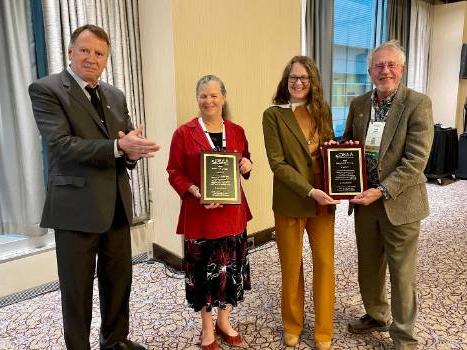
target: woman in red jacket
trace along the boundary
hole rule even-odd
[[[190,307],[201,312],[202,329],[200,338],[202,350],[220,349],[215,337],[215,331],[229,346],[242,346],[242,336],[230,325],[229,316],[232,309],[243,297],[244,290],[250,290],[250,274],[247,254],[248,250],[246,229],[247,221],[252,218],[243,190],[241,190],[241,203],[236,205],[226,205],[214,204],[204,205],[200,203],[200,155],[201,151],[238,152],[242,155],[239,165],[240,172],[246,180],[249,176],[252,166],[247,140],[243,129],[229,120],[226,99],[226,90],[222,81],[217,76],[207,75],[199,80],[196,87],[196,93],[199,110],[199,115],[178,128],[173,135],[167,169],[170,183],[180,196],[182,201],[177,230],[177,234],[184,234],[184,267],[186,278],[186,298]],[[211,310],[215,306],[218,310],[218,317],[214,328]]]

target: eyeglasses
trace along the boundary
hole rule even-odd
[[[383,70],[386,66],[389,70],[393,70],[400,66],[400,64],[393,62],[381,62],[381,63],[374,64],[372,68],[379,70]]]
[[[288,81],[291,83],[296,83],[299,79],[301,82],[301,83],[305,85],[309,83],[310,79],[310,77],[308,76],[299,76],[291,75],[288,77]]]

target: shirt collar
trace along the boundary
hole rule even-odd
[[[293,103],[289,102],[288,104],[275,104],[271,106],[274,106],[286,109],[290,108],[294,112],[297,107],[305,105],[306,102],[299,102]]]
[[[80,87],[83,91],[87,91],[85,89],[86,86],[91,85],[85,81],[81,78],[72,70],[70,66],[68,66],[67,69],[68,73],[74,78]],[[96,87],[99,85],[99,81],[94,86],[92,87]]]
[[[398,88],[390,95],[382,100],[378,101],[377,96],[377,92],[376,88],[375,88],[372,93],[371,99],[374,106],[380,106],[384,104],[391,104],[396,94],[397,94]]]

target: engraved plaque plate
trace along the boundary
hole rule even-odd
[[[240,157],[240,153],[226,152],[210,152],[206,151],[201,153],[201,203],[206,204],[212,203],[229,204],[240,204],[241,200],[240,181],[240,173],[238,164]]]

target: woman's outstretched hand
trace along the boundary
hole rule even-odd
[[[335,200],[323,191],[315,188],[310,191],[310,192],[309,196],[315,200],[319,205],[328,205],[339,204],[340,202],[339,200]]]
[[[209,203],[211,204],[206,204],[203,206],[207,209],[211,209],[222,208],[223,206],[222,204],[218,203]]]
[[[195,185],[191,185],[188,189],[188,193],[189,191],[193,196],[197,198],[201,198],[201,196],[199,188]],[[203,206],[207,209],[211,209],[222,208],[223,206],[222,204],[216,203],[209,203],[211,204],[206,204]]]

